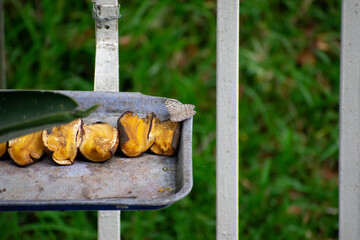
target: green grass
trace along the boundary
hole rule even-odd
[[[335,1],[283,1],[241,0],[240,29],[240,82],[239,86],[240,156],[240,169],[239,221],[240,239],[336,239],[338,228],[338,158],[339,49],[340,33],[340,3]],[[185,103],[195,104],[197,112],[194,119],[193,147],[194,187],[188,197],[163,210],[122,212],[122,239],[214,239],[216,222],[215,215],[215,157],[216,29],[216,2],[212,0],[202,1],[141,0],[122,2],[121,13],[123,17],[119,20],[120,52],[120,87],[122,91],[138,91],[145,94],[176,98]],[[5,0],[5,16],[8,88],[92,90],[95,52],[94,31],[90,1],[27,1]],[[26,213],[0,213],[0,239],[95,239],[97,235],[97,212],[34,212]]]
[[[240,109],[240,209],[240,233],[252,239],[279,239],[322,239],[337,238],[338,173],[338,140],[339,64],[340,3],[331,1],[314,2],[305,0],[300,4],[291,1],[241,1],[240,84],[241,88]]]

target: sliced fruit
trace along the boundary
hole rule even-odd
[[[17,164],[21,166],[26,166],[35,162],[36,160],[40,159],[43,154],[45,149],[41,137],[41,131],[37,131],[39,132],[32,133],[15,139],[10,140],[9,143],[8,152],[13,161]]]
[[[96,123],[88,125],[82,125],[82,141],[79,149],[82,155],[91,161],[96,162],[102,162],[107,160],[113,156],[118,146],[119,142],[119,134],[116,128],[112,127],[109,123]]]
[[[4,155],[7,149],[7,142],[2,142],[4,143],[0,143],[0,157]]]
[[[133,115],[133,112],[126,112],[118,119],[118,123],[117,123],[120,136],[120,149],[126,156],[131,157],[135,157],[148,150],[154,142],[154,139],[150,132],[151,128],[152,122],[154,115],[153,113],[149,114],[144,118],[140,118],[136,115]]]
[[[158,154],[159,155],[165,155],[170,156],[174,154],[177,149],[179,143],[180,133],[180,126],[179,122],[173,122],[169,120],[165,121],[160,121],[158,118],[154,118],[153,121],[151,130],[151,134],[155,139],[154,143],[151,147],[150,150],[154,153]]]
[[[73,164],[79,147],[81,143],[81,130],[82,120],[78,119],[67,124],[52,128],[51,131],[45,129],[42,133],[42,139],[45,146],[47,150],[52,156],[53,160],[60,165],[69,165]]]

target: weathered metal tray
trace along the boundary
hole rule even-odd
[[[193,183],[192,176],[192,117],[182,122],[180,145],[176,156],[168,157],[147,153],[135,158],[130,158],[117,154],[104,163],[97,163],[76,159],[74,164],[70,166],[59,166],[48,157],[27,167],[20,167],[14,164],[11,159],[0,160],[0,211],[45,210],[140,210],[164,208],[183,198],[190,192]],[[132,111],[140,116],[144,116],[148,113],[154,112],[161,120],[167,119],[169,116],[164,103],[167,98],[147,96],[140,93],[67,91],[55,91],[69,96],[76,100],[81,108],[87,108],[95,104],[100,104],[99,108],[88,117],[83,119],[85,123],[90,123],[100,121],[106,122],[114,126],[119,116],[126,111]]]

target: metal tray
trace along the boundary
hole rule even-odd
[[[11,159],[0,160],[0,211],[25,211],[54,210],[145,210],[164,208],[185,197],[191,190],[193,182],[192,175],[192,117],[182,122],[180,145],[176,156],[168,157],[147,153],[135,158],[128,158],[117,154],[104,163],[97,163],[76,159],[74,164],[70,166],[59,166],[48,157],[26,167],[20,167],[14,164]],[[100,104],[99,108],[88,117],[83,119],[85,123],[103,121],[115,126],[118,118],[124,111],[132,111],[142,117],[152,112],[162,120],[167,119],[169,116],[164,103],[167,98],[147,96],[140,93],[68,91],[55,91],[69,96],[76,100],[81,108],[87,108],[95,104]]]

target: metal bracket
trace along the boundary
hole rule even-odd
[[[96,0],[94,0],[92,1],[93,5],[92,14],[93,19],[96,21],[96,25],[99,29],[100,28],[102,27],[102,23],[105,22],[118,19],[121,18],[120,9],[120,4],[114,5],[104,5],[98,4],[97,5]],[[102,17],[102,8],[117,8],[116,14],[114,15],[107,15],[106,17]]]

